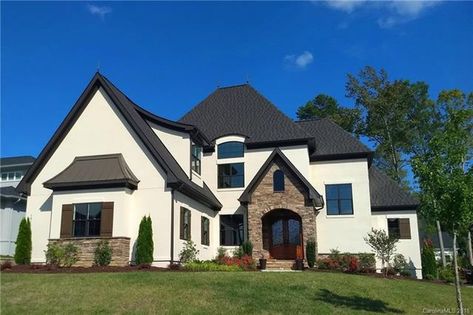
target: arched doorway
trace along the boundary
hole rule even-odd
[[[278,210],[273,210],[263,216],[262,220],[263,244],[263,248],[269,251],[271,257],[277,259],[295,259],[299,256],[303,257],[303,246],[301,217],[294,212],[286,209],[276,209]]]

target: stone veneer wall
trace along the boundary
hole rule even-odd
[[[84,238],[73,238],[51,239],[49,241],[50,243],[63,244],[71,243],[77,246],[79,250],[78,256],[79,260],[72,266],[79,267],[91,267],[94,263],[94,253],[98,243],[104,240],[108,241],[112,251],[112,258],[110,266],[126,266],[129,264],[130,242],[130,238],[126,237],[86,237]]]
[[[307,240],[311,238],[316,239],[316,213],[314,207],[308,205],[306,189],[297,177],[293,176],[292,173],[278,157],[273,163],[258,185],[254,190],[251,197],[251,201],[248,205],[248,231],[249,239],[254,245],[253,254],[256,259],[262,256],[269,258],[269,252],[263,249],[262,217],[267,213],[276,209],[288,209],[298,214],[302,220],[302,225],[304,248],[304,257]],[[273,172],[281,168],[285,175],[285,192],[273,192]]]

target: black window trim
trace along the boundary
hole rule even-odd
[[[350,216],[354,215],[353,194],[353,187],[352,183],[336,183],[332,184],[325,184],[325,191],[327,204],[326,209],[326,215],[329,216]],[[338,197],[337,195],[338,213],[336,214],[330,214],[329,212],[328,205],[328,201],[331,200],[336,200],[334,199],[330,199],[328,198],[327,189],[328,186],[340,186],[343,185],[349,185],[351,189],[351,213],[346,213],[342,214],[341,211],[341,200],[349,200],[340,198],[340,195],[339,190],[337,187],[337,191]]]
[[[197,174],[201,175],[201,156],[196,156],[194,153],[194,147],[200,147],[200,154],[202,154],[202,147],[196,144],[192,144],[191,147],[191,167],[192,171],[196,172]],[[195,163],[195,168],[194,165],[194,161]]]
[[[244,162],[236,162],[234,163],[227,163],[217,164],[217,188],[220,189],[240,189],[245,187],[245,167]],[[220,167],[223,166],[231,165],[235,165],[237,164],[241,164],[242,166],[242,175],[220,175]],[[227,187],[220,186],[222,176],[223,177],[230,177],[228,178],[237,177],[241,177],[242,179],[242,184],[241,186],[237,186]]]
[[[201,244],[205,246],[209,246],[210,244],[210,222],[209,218],[205,217],[206,216],[201,216]],[[207,231],[205,231],[205,222],[207,222]],[[207,232],[207,234],[204,233]]]
[[[191,211],[188,209],[184,207],[181,207],[181,213],[182,219],[181,217],[180,232],[180,239],[183,240],[187,240],[185,241],[191,240]],[[185,235],[186,230],[184,229],[185,227],[185,219],[187,215],[189,220],[187,227],[187,234],[189,235]]]
[[[244,157],[245,147],[244,142],[238,141],[225,141],[227,142],[223,142],[217,145],[217,158],[218,160],[223,159],[231,159],[236,158],[234,159],[242,158]],[[225,157],[221,157],[220,149],[222,145],[229,144],[233,144],[236,143],[241,145],[241,155],[237,156]]]
[[[275,193],[281,192],[285,192],[285,172],[280,169],[273,171],[273,192],[277,192]],[[276,189],[276,175],[278,174],[282,174],[282,189]]]
[[[73,229],[72,233],[72,237],[76,238],[85,237],[99,237],[101,234],[101,219],[102,221],[101,215],[102,217],[103,203],[101,202],[84,202],[80,203],[74,203],[73,206],[73,216],[72,225]],[[79,205],[87,205],[87,218],[84,220],[77,220],[76,217],[76,206],[78,206]],[[90,205],[92,204],[100,204],[100,214],[99,218],[90,219]],[[85,222],[84,235],[76,235],[76,222]],[[93,221],[98,222],[98,234],[95,234],[91,235],[90,232],[90,222]]]
[[[229,246],[227,247],[240,246],[245,240],[245,219],[243,214],[228,214],[224,215],[220,215],[219,218],[219,246]],[[233,229],[238,237],[232,242],[237,244],[223,244],[222,235],[222,222],[221,224],[222,217],[239,217],[241,218],[241,239],[240,236],[240,228],[234,229]]]

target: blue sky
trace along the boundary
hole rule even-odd
[[[81,2],[1,3],[1,156],[37,155],[49,139],[81,93],[99,65],[100,71],[142,107],[167,118],[178,119],[218,86],[243,83],[247,80],[289,116],[295,118],[296,109],[318,93],[333,95],[343,104],[350,106],[354,103],[345,97],[346,73],[357,73],[365,65],[385,68],[392,78],[427,81],[434,97],[442,89],[457,88],[473,92],[473,2],[346,2],[195,2],[191,3],[151,2],[134,3],[118,2]]]

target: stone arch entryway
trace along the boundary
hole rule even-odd
[[[280,259],[290,259],[303,258],[303,244],[302,221],[301,217],[296,213],[287,209],[275,209],[265,214],[262,218],[263,249],[268,251],[271,258]]]

